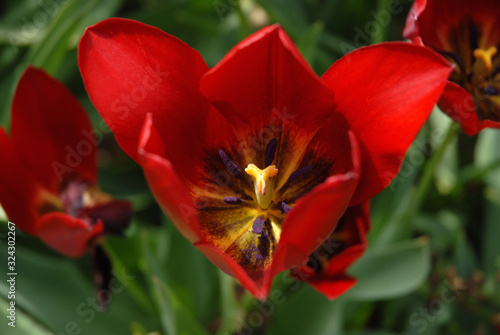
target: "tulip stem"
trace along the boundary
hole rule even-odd
[[[373,33],[371,37],[371,43],[374,44],[380,43],[386,40],[387,28],[391,19],[390,15],[392,15],[388,9],[391,4],[392,0],[378,0],[377,3],[377,9],[376,7],[377,12],[372,12],[373,19],[376,24],[378,24],[379,28],[376,33]],[[387,20],[387,22],[383,21]]]
[[[452,123],[439,147],[433,152],[432,156],[428,159],[423,167],[421,176],[415,188],[406,196],[401,199],[399,203],[401,210],[398,209],[389,219],[389,221],[384,227],[382,231],[378,233],[376,240],[372,241],[372,244],[382,245],[403,237],[410,237],[411,233],[411,222],[420,209],[427,196],[433,180],[435,172],[445,153],[449,145],[452,143],[459,128],[458,124]]]
[[[243,314],[237,297],[236,286],[237,284],[234,278],[226,274],[219,270],[219,277],[221,297],[220,296],[221,302],[220,304],[221,308],[221,324],[217,333],[218,335],[229,334],[233,334],[237,332],[239,326],[238,322],[241,318],[237,317]]]
[[[248,20],[243,10],[241,5],[242,1],[240,0],[237,4],[236,9],[240,22],[240,33],[243,39],[250,35],[250,28],[248,22]]]
[[[453,142],[460,127],[457,123],[452,123],[447,132],[446,136],[440,146],[432,155],[423,169],[422,175],[419,182],[416,190],[409,205],[409,208],[406,214],[405,218],[410,218],[414,216],[421,206],[424,200],[427,196],[436,170],[444,155],[449,145]]]
[[[142,290],[140,286],[137,282],[137,280],[131,280],[126,283],[125,288],[135,302],[150,314],[155,316],[156,310],[150,300],[149,296]],[[111,260],[113,265],[113,269],[120,273],[126,273],[127,268],[126,267],[118,255],[106,241],[102,245],[105,251],[109,256]]]

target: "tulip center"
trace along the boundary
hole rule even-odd
[[[500,64],[500,58],[498,52],[498,46],[493,42],[484,43],[485,40],[491,40],[491,36],[482,36],[483,32],[487,31],[481,22],[474,22],[470,19],[466,19],[458,26],[454,29],[450,30],[448,40],[445,47],[441,52],[447,59],[455,65],[455,69],[450,77],[451,81],[465,89],[472,97],[475,105],[471,107],[471,112],[474,110],[479,120],[485,120],[500,121],[500,76],[499,72]]]
[[[273,189],[272,184],[268,183],[269,179],[275,176],[279,172],[275,165],[271,165],[262,170],[253,164],[249,164],[245,171],[248,174],[254,178],[254,182],[256,198],[259,205],[262,209],[267,209],[270,205],[272,201]]]
[[[316,146],[308,148],[308,141],[295,137],[291,134],[278,132],[271,139],[263,140],[259,137],[257,142],[252,136],[248,141],[212,149],[206,152],[206,160],[201,170],[199,183],[190,185],[195,202],[202,235],[206,241],[215,245],[243,267],[249,276],[255,280],[261,278],[272,262],[273,254],[281,238],[283,223],[300,198],[321,183],[329,176],[337,172],[333,168],[333,162],[326,160]]]
[[[60,193],[60,198],[62,202],[62,206],[61,211],[73,217],[81,219],[85,221],[90,225],[96,224],[99,220],[103,222],[107,233],[116,233],[121,234],[128,226],[131,215],[131,207],[129,201],[124,201],[114,200],[112,196],[100,190],[97,186],[88,184],[88,183],[78,179],[70,180]]]

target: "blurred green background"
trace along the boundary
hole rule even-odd
[[[10,0],[0,2],[0,124],[8,129],[12,96],[20,76],[28,63],[43,68],[66,84],[85,106],[102,141],[99,147],[99,178],[101,188],[118,198],[130,199],[134,205],[134,219],[124,238],[109,237],[105,246],[113,261],[117,281],[109,310],[102,314],[95,306],[91,266],[88,256],[75,261],[57,255],[36,239],[17,231],[16,260],[18,271],[16,287],[17,325],[15,329],[7,326],[8,287],[5,279],[0,280],[0,334],[52,334],[219,334],[286,334],[387,335],[406,334],[496,334],[500,319],[500,131],[486,130],[475,137],[464,136],[439,110],[435,110],[408,153],[400,174],[372,203],[372,227],[369,250],[349,271],[360,280],[358,285],[335,301],[329,301],[305,284],[289,284],[286,273],[276,277],[274,289],[285,292],[279,301],[259,303],[238,287],[234,280],[224,275],[180,236],[156,205],[138,166],[121,151],[86,95],[77,66],[77,45],[85,27],[114,16],[129,18],[152,25],[180,38],[199,51],[209,65],[213,66],[239,41],[261,27],[276,22],[281,24],[319,75],[344,54],[364,45],[390,40],[399,40],[411,2],[406,0],[208,0],[108,0]],[[7,269],[6,225],[1,224],[0,237],[1,269]],[[0,213],[1,223],[8,221],[4,213]],[[365,80],[373,80],[368,72]]]

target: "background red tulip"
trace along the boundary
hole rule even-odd
[[[497,1],[487,0],[476,1],[424,0],[416,0],[408,16],[404,32],[404,36],[418,44],[423,44],[437,51],[449,60],[455,67],[439,104],[440,108],[454,120],[462,126],[463,131],[469,135],[474,135],[486,127],[500,128],[500,85],[496,76],[500,63],[497,47],[500,43],[500,29],[496,23],[500,17],[500,5]]]

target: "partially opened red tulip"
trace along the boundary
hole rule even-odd
[[[500,27],[497,23],[500,19],[500,2],[493,0],[416,0],[411,11],[408,16],[404,36],[418,44],[423,44],[435,50],[447,58],[455,67],[438,106],[462,126],[463,131],[472,136],[486,127],[500,128],[500,56],[497,51],[500,44]]]
[[[357,280],[349,276],[346,272],[349,267],[363,254],[367,247],[366,235],[370,228],[369,207],[368,202],[360,205],[349,207],[343,215],[334,231],[330,236],[314,253],[310,255],[306,265],[292,269],[291,274],[295,279],[306,281],[315,289],[330,299],[335,299],[356,284]]]
[[[153,27],[125,19],[109,19],[87,29],[79,46],[79,64],[86,88],[92,101],[112,130],[121,147],[142,166],[150,187],[157,200],[179,231],[222,270],[235,277],[259,299],[267,296],[273,277],[279,272],[304,263],[315,249],[329,237],[348,205],[360,204],[384,188],[396,174],[406,151],[440,95],[451,69],[446,61],[428,50],[404,43],[394,43],[366,48],[353,53],[338,61],[321,79],[314,73],[285,32],[277,25],[265,27],[236,46],[211,70],[196,51],[178,39]]]
[[[96,145],[89,119],[79,103],[65,87],[40,69],[29,67],[21,77],[13,99],[10,133],[10,138],[4,129],[0,127],[0,156],[4,160],[0,167],[0,203],[11,221],[24,232],[37,236],[50,247],[67,257],[81,257],[88,249],[94,254],[103,254],[100,250],[96,251],[99,240],[105,232],[119,232],[127,226],[131,216],[131,207],[129,201],[116,201],[109,195],[100,191],[96,185]]]

